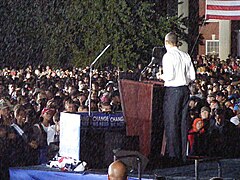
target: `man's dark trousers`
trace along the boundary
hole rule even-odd
[[[166,138],[166,151],[167,155],[171,158],[176,159],[183,161],[187,160],[186,159],[187,142],[188,120],[188,110],[189,98],[190,92],[187,86],[181,86],[177,87],[165,87],[165,91],[163,107],[164,119],[164,126]]]

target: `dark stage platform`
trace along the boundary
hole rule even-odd
[[[88,170],[82,173],[61,172],[58,170],[51,169],[44,166],[33,166],[35,167],[11,168],[10,167],[10,172],[11,180],[20,179],[32,179],[36,178],[40,180],[51,179],[68,179],[69,177],[72,179],[76,178],[77,179],[107,179],[107,169],[99,170]],[[142,178],[143,180],[148,179],[155,179],[178,180],[195,180],[195,167],[194,163],[192,164],[182,166],[165,168],[151,170],[147,170],[147,171],[143,173]],[[220,159],[221,169],[221,177],[225,180],[240,180],[240,159]],[[209,180],[210,178],[218,176],[219,171],[218,170],[218,165],[216,161],[211,162],[199,162],[199,180]],[[138,179],[136,173],[131,173],[129,179]]]

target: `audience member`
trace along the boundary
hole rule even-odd
[[[189,131],[188,134],[188,138],[189,146],[188,151],[189,153],[187,154],[192,155],[199,155],[199,153],[197,151],[200,149],[198,148],[202,148],[204,147],[200,147],[198,143],[199,137],[200,134],[204,133],[203,124],[204,126],[203,120],[200,118],[196,118],[193,122],[192,127]]]

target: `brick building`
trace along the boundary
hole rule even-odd
[[[240,39],[240,22],[238,21],[224,20],[209,20],[207,21],[206,21],[205,25],[199,28],[199,32],[203,35],[204,39],[203,41],[204,45],[199,45],[198,50],[199,54],[214,54],[218,55],[222,59],[226,59],[229,54],[233,55],[234,56],[239,56],[240,54],[240,44],[238,43]],[[199,0],[199,15],[200,17],[204,15],[205,15],[206,1],[207,0]]]
[[[189,18],[188,27],[187,34],[188,32],[188,38],[187,42],[183,42],[183,46],[179,47],[183,50],[188,51],[192,56],[196,57],[197,54],[213,54],[217,55],[222,59],[226,59],[230,53],[232,56],[240,56],[240,21],[220,20],[211,20],[205,21],[204,26],[199,26],[199,22],[201,18],[205,15],[206,0],[151,0],[155,2],[159,10],[166,14],[170,16],[178,15],[178,16],[182,15]],[[199,34],[201,34],[203,44],[201,46],[197,43],[199,39]]]

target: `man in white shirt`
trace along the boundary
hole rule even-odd
[[[189,54],[179,50],[177,47],[177,37],[175,33],[169,32],[165,37],[165,45],[167,52],[163,57],[162,63],[163,65],[163,74],[157,75],[160,79],[164,80],[165,93],[164,98],[163,108],[164,122],[164,126],[166,138],[166,155],[171,159],[175,161],[185,161],[186,159],[187,140],[188,120],[188,105],[189,101],[190,93],[188,86],[190,82],[195,80],[195,70]]]

